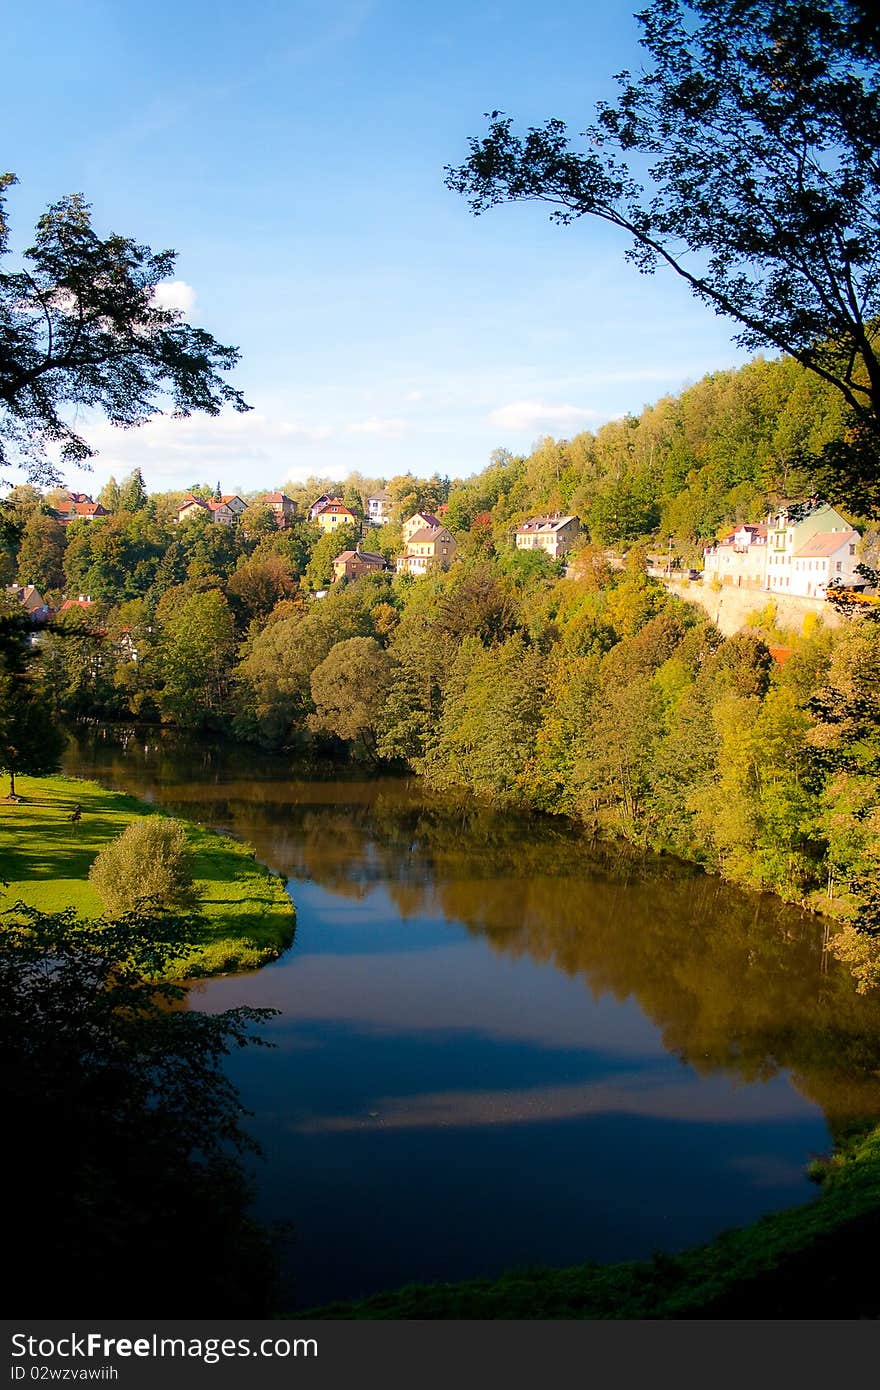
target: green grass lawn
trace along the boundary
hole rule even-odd
[[[19,803],[0,802],[0,881],[0,905],[7,908],[17,901],[50,913],[71,906],[83,917],[99,917],[104,908],[87,875],[97,853],[137,818],[164,813],[128,795],[106,790],[94,782],[57,776],[48,778],[16,778],[16,791],[25,799]],[[179,973],[188,977],[253,969],[277,957],[292,940],[296,913],[280,879],[256,862],[252,848],[186,821],[193,862],[193,871],[200,897],[199,911],[203,921],[199,946],[182,964]],[[76,803],[82,808],[82,820],[72,824],[69,817]]]

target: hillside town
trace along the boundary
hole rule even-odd
[[[708,584],[812,600],[825,600],[830,592],[863,593],[869,586],[861,562],[862,534],[835,508],[815,496],[783,505],[759,522],[742,523],[703,549],[703,571],[690,569],[690,579]],[[352,545],[331,556],[332,583],[354,581],[367,574],[392,573],[418,578],[450,569],[459,552],[459,541],[445,521],[448,504],[407,515],[399,525],[400,547],[396,554],[369,549],[369,536],[391,523],[390,494],[384,489],[350,502],[325,493],[303,506],[280,489],[250,497],[220,493],[219,486],[212,496],[185,494],[175,508],[173,522],[184,527],[198,517],[215,526],[232,527],[262,509],[281,533],[298,524],[309,525],[317,536],[332,537],[338,532],[355,538]],[[525,517],[511,529],[510,538],[517,551],[541,554],[552,563],[565,562],[590,536],[577,515],[555,512]],[[28,577],[5,587],[36,627],[74,606],[87,609],[92,603],[91,594],[66,594],[54,605]],[[63,527],[106,521],[113,513],[86,493],[56,489],[44,501],[44,511]],[[646,556],[648,572],[663,577],[672,572],[672,564]],[[321,597],[327,589],[319,584],[312,592]]]

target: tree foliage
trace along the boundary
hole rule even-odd
[[[71,911],[49,915],[19,905],[3,915],[0,949],[0,1056],[7,1120],[17,1140],[9,1147],[7,1180],[16,1197],[6,1212],[6,1237],[18,1251],[13,1303],[20,1314],[37,1301],[49,1313],[84,1316],[99,1305],[107,1315],[129,1316],[133,1309],[156,1316],[268,1314],[273,1265],[268,1237],[247,1218],[248,1187],[236,1155],[254,1147],[241,1126],[242,1105],[222,1069],[226,1053],[255,1040],[252,1028],[272,1012],[242,1008],[211,1016],[180,1006],[183,990],[160,981],[192,945],[186,927],[166,916],[140,912],[100,922],[78,920]],[[198,1262],[179,1258],[182,1231],[196,1243]]]
[[[89,878],[110,915],[117,916],[133,910],[146,901],[151,908],[164,909],[192,910],[197,902],[185,826],[178,820],[156,815],[134,821],[115,839],[99,852],[89,871]]]
[[[161,696],[163,709],[170,718],[185,727],[202,727],[222,711],[230,680],[234,645],[233,621],[227,602],[221,593],[212,588],[203,593],[196,592],[172,609],[163,630],[161,644],[161,669],[165,684]]]
[[[394,667],[394,661],[373,637],[352,637],[333,646],[325,659],[312,671],[310,685],[315,712],[308,723],[314,731],[326,731],[352,743],[359,742],[371,756],[375,754],[378,730],[382,720]]]
[[[848,468],[853,498],[878,496],[877,443],[880,438],[880,368],[876,332],[880,301],[880,187],[876,175],[876,151],[880,138],[880,54],[863,5],[851,0],[655,0],[638,16],[650,65],[643,74],[620,74],[617,102],[601,104],[580,148],[558,118],[518,136],[510,117],[493,111],[487,136],[471,140],[468,161],[447,173],[447,186],[468,196],[475,213],[502,202],[535,199],[552,204],[559,223],[593,215],[630,235],[629,257],[643,273],[664,264],[684,280],[697,297],[738,325],[738,342],[751,349],[771,344],[834,386],[850,410],[854,436],[840,466]]]
[[[19,615],[0,612],[0,771],[8,773],[10,780],[10,796],[16,796],[15,778],[17,774],[40,776],[56,771],[65,739],[54,720],[51,698],[43,680],[38,661],[29,646],[26,624]]]
[[[73,411],[98,407],[115,426],[128,427],[144,424],[168,403],[177,418],[199,411],[216,416],[226,402],[241,412],[248,408],[241,393],[224,378],[239,360],[237,349],[221,345],[208,331],[186,323],[180,310],[164,307],[156,292],[174,271],[175,253],[165,250],[158,252],[116,233],[102,238],[92,226],[89,206],[79,193],[55,202],[38,221],[34,244],[23,253],[21,268],[0,272],[0,462],[22,462],[38,477],[52,475],[45,448],[56,446],[64,463],[80,464],[95,452],[69,421]],[[9,254],[8,225],[4,215],[3,196],[16,179],[8,173],[0,177],[0,256]]]

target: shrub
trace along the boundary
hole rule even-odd
[[[121,835],[98,854],[90,870],[89,877],[109,914],[125,913],[147,898],[158,906],[189,910],[195,907],[197,896],[193,881],[185,828],[180,821],[157,815],[132,822]]]

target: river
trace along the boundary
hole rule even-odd
[[[256,1215],[295,1228],[284,1254],[287,1308],[359,1295],[409,1282],[490,1276],[509,1268],[640,1257],[683,1247],[815,1194],[804,1168],[854,1121],[880,1115],[880,1005],[855,995],[851,980],[823,951],[823,925],[767,896],[748,895],[672,860],[588,844],[564,821],[501,814],[432,792],[417,780],[304,767],[231,746],[207,746],[151,731],[100,730],[71,739],[64,767],[250,841],[261,860],[284,876],[298,912],[294,946],[261,972],[200,982],[191,992],[192,1006],[213,1011],[245,1003],[282,1011],[265,1031],[274,1048],[252,1048],[230,1059],[228,1070],[252,1116],[247,1125],[266,1155],[255,1167]]]

